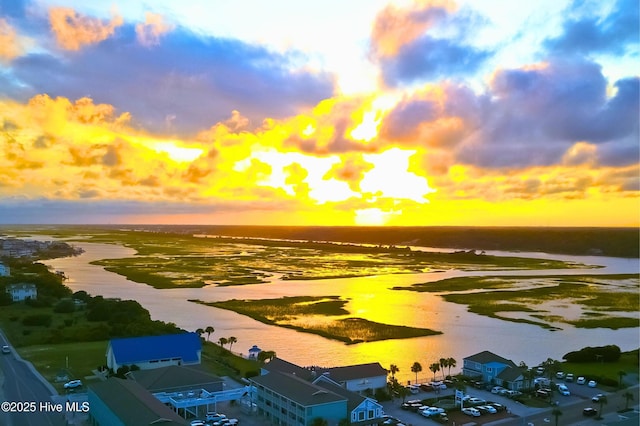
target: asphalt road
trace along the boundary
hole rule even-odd
[[[64,426],[65,422],[63,413],[55,413],[50,411],[55,407],[52,401],[52,391],[45,383],[32,367],[18,357],[12,349],[11,354],[0,354],[0,366],[2,370],[2,389],[0,393],[0,400],[3,408],[0,413],[1,424],[8,426]],[[8,343],[0,332],[0,346]]]

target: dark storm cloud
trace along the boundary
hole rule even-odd
[[[585,15],[579,18],[571,18],[564,22],[562,35],[546,40],[544,46],[552,52],[563,54],[579,54],[600,53],[625,54],[629,45],[635,45],[635,54],[637,55],[638,38],[640,33],[639,4],[638,0],[618,0],[610,13],[605,16],[594,16],[598,11],[587,8]],[[575,1],[568,8],[569,12],[583,5],[583,1]],[[597,8],[602,4],[596,3]]]
[[[461,44],[452,40],[431,38],[433,37],[425,36],[402,48],[396,56],[382,59],[381,63],[383,78],[387,85],[392,86],[469,75],[475,73],[491,53],[470,46]]]
[[[22,101],[38,93],[47,93],[52,96],[62,96],[73,99],[89,96],[97,102],[113,104],[121,111],[130,111],[138,124],[155,131],[193,133],[228,117],[232,110],[237,110],[258,125],[267,117],[278,118],[296,113],[300,107],[311,106],[333,94],[333,81],[330,75],[291,70],[288,65],[299,59],[296,53],[281,54],[272,52],[263,47],[250,45],[239,41],[197,35],[183,28],[164,34],[159,45],[146,47],[137,42],[134,25],[126,25],[117,29],[114,36],[97,44],[86,46],[80,51],[58,51],[56,56],[48,54],[33,54],[15,60],[9,77],[4,80],[10,84],[0,88],[0,95],[15,96],[18,92]]]

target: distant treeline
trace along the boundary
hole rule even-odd
[[[310,241],[328,241],[401,246],[405,245],[459,249],[525,251],[577,255],[598,255],[615,257],[636,258],[640,257],[640,233],[638,228],[584,228],[524,227],[298,227],[276,226],[187,226],[183,225],[145,226],[137,225],[130,228],[190,234],[203,234],[245,237],[288,239]],[[127,226],[118,226],[120,230]]]

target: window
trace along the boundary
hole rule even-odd
[[[368,409],[368,415],[367,419],[373,419],[374,417],[374,410],[370,409],[369,411]]]
[[[360,411],[358,414],[358,419],[359,421],[363,421],[365,418],[365,413],[364,411]]]

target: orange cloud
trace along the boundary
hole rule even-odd
[[[22,48],[19,42],[16,32],[13,28],[4,18],[0,18],[0,61],[11,61],[22,53]]]
[[[454,9],[455,5],[452,1],[444,0],[428,0],[426,1],[417,1],[411,7],[405,8],[400,8],[392,4],[384,8],[377,16],[372,29],[372,40],[375,52],[381,56],[392,56],[396,54],[401,47],[413,41],[423,34],[433,25],[435,16],[434,11],[437,15],[437,10],[450,10]]]
[[[94,44],[104,40],[114,34],[116,28],[123,24],[123,19],[118,16],[113,16],[112,20],[105,22],[99,19],[85,16],[80,16],[72,8],[57,7],[49,9],[49,17],[51,28],[56,38],[57,43],[63,48],[69,50],[79,50],[83,45]]]
[[[145,22],[136,25],[136,35],[139,43],[145,46],[149,46],[158,45],[162,35],[172,30],[174,26],[165,22],[162,15],[150,12],[145,12]]]

